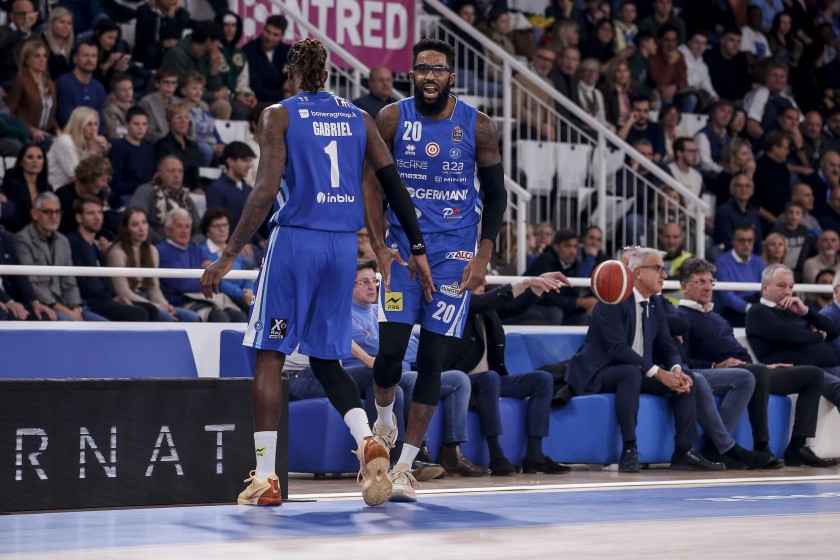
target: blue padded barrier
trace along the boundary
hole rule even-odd
[[[770,439],[770,447],[776,457],[782,458],[789,442],[791,431],[791,414],[792,402],[790,398],[786,396],[770,395],[768,406],[768,424]],[[737,443],[747,449],[753,449],[753,442],[751,426],[746,411],[738,424],[733,436]]]
[[[256,351],[252,348],[246,347],[242,345],[244,331],[226,329],[221,331],[220,338],[220,358],[219,373],[220,377],[253,377],[254,373]]]
[[[317,398],[289,402],[289,472],[318,473],[349,472],[357,472],[359,468],[359,460],[351,451],[356,448],[355,442],[342,418],[326,398]]]
[[[526,436],[527,400],[502,397],[499,401],[499,410],[503,432],[499,439],[505,455],[513,465],[521,465],[527,443]],[[481,430],[479,417],[477,412],[471,410],[468,415],[467,431],[469,440],[461,444],[461,449],[466,458],[475,464],[481,466],[488,466],[490,461],[489,450],[486,439]]]
[[[187,332],[176,330],[144,331],[94,330],[5,330],[0,337],[0,377],[8,379],[127,378],[177,378],[198,376],[193,354]]]
[[[563,409],[553,410],[550,417],[549,436],[543,440],[543,452],[556,461],[571,463],[596,464],[606,465],[617,463],[621,447],[621,439],[618,427],[615,408],[615,394],[597,394],[574,397]]]
[[[556,363],[571,358],[580,347],[585,339],[585,334],[581,333],[507,333],[505,340],[506,345],[505,364],[507,369],[511,374],[533,371],[544,365]]]

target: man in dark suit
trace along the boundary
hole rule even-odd
[[[810,365],[820,367],[823,371],[823,382],[822,395],[836,405],[840,404],[840,378],[838,374],[838,360],[828,341],[832,341],[840,336],[840,325],[836,324],[828,317],[808,308],[800,298],[793,296],[794,284],[793,271],[783,264],[772,264],[763,270],[761,283],[762,297],[759,305],[753,305],[747,313],[746,328],[747,339],[757,358],[766,363],[788,363],[796,365]],[[786,464],[792,466],[806,465],[818,467],[834,466],[836,462],[831,459],[821,459],[809,448],[805,446],[805,437],[793,436],[783,458]]]
[[[830,195],[834,189],[840,186],[840,154],[833,150],[828,150],[821,156],[819,168],[804,179],[804,182],[811,186],[814,198],[814,207],[813,214],[819,219],[828,214],[830,210]]]
[[[499,396],[528,400],[526,431],[527,439],[526,453],[522,463],[522,472],[556,474],[569,472],[569,468],[553,461],[542,452],[542,441],[548,434],[554,380],[548,372],[538,371],[509,375],[505,367],[505,335],[500,318],[519,314],[532,305],[545,293],[559,291],[561,284],[569,282],[561,272],[549,272],[537,277],[532,277],[485,292],[483,287],[472,294],[464,325],[463,337],[450,339],[443,369],[468,372],[482,427],[482,431],[487,439],[491,458],[490,467],[492,473],[498,475],[514,474],[514,469],[504,454],[498,439],[502,432],[499,408]]]
[[[596,305],[585,341],[570,362],[565,378],[578,395],[615,392],[617,415],[624,443],[619,464],[620,472],[636,472],[640,470],[636,445],[636,427],[640,392],[670,396],[676,426],[675,449],[671,461],[671,468],[678,470],[725,470],[724,464],[710,462],[691,447],[697,438],[697,420],[695,395],[692,391],[693,374],[681,368],[681,357],[667,326],[664,299],[656,295],[662,291],[665,274],[663,252],[648,248],[639,248],[629,259],[629,267],[633,271],[635,286],[632,296],[621,304],[611,305],[600,302]],[[654,351],[668,358],[664,361],[671,370],[663,369],[653,362]]]

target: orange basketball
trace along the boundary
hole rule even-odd
[[[628,267],[618,260],[608,260],[596,266],[591,276],[591,288],[594,295],[601,301],[608,304],[619,304],[629,298],[634,287],[634,276]]]

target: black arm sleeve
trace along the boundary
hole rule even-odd
[[[504,173],[502,164],[498,163],[491,166],[478,168],[478,174],[483,194],[483,206],[481,232],[481,239],[488,239],[494,242],[499,232],[503,219],[507,201],[507,195],[504,184]]]
[[[374,172],[382,186],[388,202],[398,219],[410,242],[412,255],[424,255],[427,250],[418,223],[414,205],[408,192],[401,180],[395,164],[392,163]]]

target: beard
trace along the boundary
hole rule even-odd
[[[437,98],[432,102],[427,102],[423,96],[423,84],[418,85],[415,81],[415,88],[414,101],[416,110],[423,116],[434,116],[443,112],[447,105],[450,94],[451,87],[448,81],[443,87],[439,86],[439,93]]]

